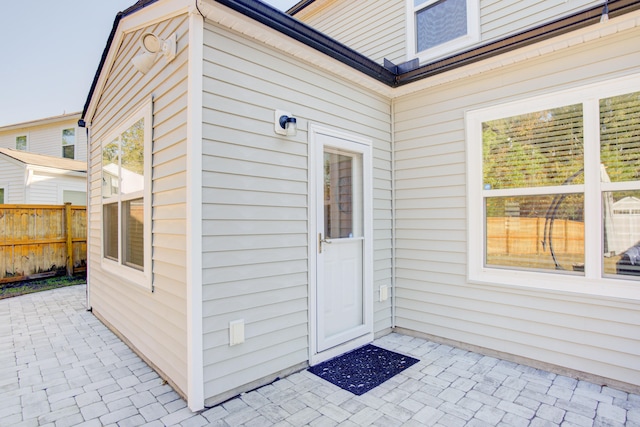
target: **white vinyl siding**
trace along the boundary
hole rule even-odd
[[[0,159],[0,184],[4,190],[4,204],[20,204],[25,203],[25,186],[26,174],[25,167],[10,161]]]
[[[316,255],[308,250],[309,216],[308,171],[310,151],[307,129],[310,122],[360,135],[374,141],[374,255],[375,261],[374,290],[382,284],[390,285],[391,269],[391,186],[390,121],[389,102],[339,78],[330,76],[298,61],[240,36],[207,24],[204,36],[203,187],[203,311],[205,396],[208,405],[239,392],[246,385],[291,368],[304,366],[309,358],[308,292],[309,258]],[[274,134],[274,109],[290,111],[298,120],[298,132],[294,138]],[[375,332],[391,328],[390,300],[374,304]],[[246,342],[229,347],[229,321],[244,319]]]
[[[90,118],[92,137],[90,164],[89,250],[90,254],[90,300],[94,313],[127,338],[134,348],[163,373],[181,393],[185,394],[187,389],[186,257],[186,176],[187,64],[188,16],[181,15],[124,35],[121,45],[111,47],[118,50],[118,57],[110,70],[102,93],[94,95],[100,99],[94,117]],[[100,169],[102,157],[102,139],[107,137],[134,112],[150,101],[153,96],[153,129],[152,152],[144,154],[152,157],[152,265],[153,291],[130,283],[102,268],[102,223],[101,200],[102,174]],[[163,39],[177,32],[177,57],[167,65],[163,58],[158,60],[150,72],[144,75],[136,70],[131,63],[132,57],[142,52],[141,35],[149,30]]]
[[[481,43],[497,40],[506,36],[518,33],[527,29],[543,24],[597,5],[601,5],[605,2],[598,0],[556,0],[534,1],[506,0],[480,0],[481,12]]]
[[[25,202],[35,204],[63,204],[62,190],[70,190],[84,192],[86,193],[86,177],[81,176],[75,177],[71,177],[58,174],[54,174],[41,171],[34,171],[29,178],[29,185],[27,188]]]
[[[480,207],[467,206],[467,168],[465,148],[465,112],[601,81],[640,71],[638,64],[640,30],[633,29],[538,57],[470,78],[397,99],[395,104],[396,250],[396,325],[401,328],[493,350],[497,354],[509,354],[592,374],[630,384],[640,384],[638,337],[640,333],[640,300],[593,296],[577,292],[549,291],[527,287],[525,282],[511,287],[490,283],[473,285],[467,281],[467,262],[477,254],[467,252],[467,213]]]
[[[396,63],[405,61],[405,9],[404,0],[367,0],[366,2],[356,1],[338,1],[327,7],[315,13],[307,14],[305,9],[294,16],[307,24],[377,62],[382,63],[384,58]],[[313,5],[308,8],[313,9]]]

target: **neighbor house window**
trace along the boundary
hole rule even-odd
[[[67,129],[62,129],[62,158],[75,159],[75,128],[71,128]]]
[[[19,135],[21,136],[17,136],[15,142],[15,146],[16,150],[20,150],[25,151],[27,150],[27,136],[25,135]]]
[[[625,281],[640,280],[640,106],[640,78],[629,78],[587,88],[468,113],[467,120],[469,166],[469,279],[478,281],[519,285],[524,284],[565,289],[583,290],[592,285],[598,286],[599,291],[610,292],[623,288]]]
[[[5,190],[4,188],[0,188],[0,204],[4,204],[5,202]]]
[[[475,0],[407,0],[408,54],[410,58],[417,57],[422,60],[434,59],[452,54],[461,49],[470,45],[479,40],[479,1]]]
[[[120,130],[102,144],[102,215],[103,237],[103,261],[117,266],[126,277],[138,282],[144,280],[145,285],[149,283],[150,259],[150,161],[149,157],[151,133],[150,128],[150,114],[147,110],[125,124]],[[143,273],[137,275],[131,272]]]

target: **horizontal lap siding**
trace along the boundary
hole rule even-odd
[[[27,189],[27,193],[26,202],[36,204],[63,204],[63,191],[67,190],[85,192],[87,187],[86,180],[84,177],[67,177],[63,175],[55,175],[39,172],[35,172],[32,176],[30,185]]]
[[[252,382],[306,362],[309,356],[308,293],[309,282],[308,241],[309,214],[307,125],[311,122],[361,135],[374,141],[375,221],[376,286],[390,283],[390,147],[389,102],[337,78],[329,76],[296,60],[213,25],[205,25],[203,139],[203,289],[205,396],[211,402]],[[298,120],[299,129],[296,137],[282,137],[274,134],[273,121],[275,108],[288,109]],[[229,346],[229,321],[244,319],[246,341],[241,345]],[[391,327],[389,305],[377,304],[376,309],[376,326],[381,329]]]
[[[4,203],[9,204],[18,204],[25,203],[25,189],[26,169],[25,167],[8,160],[0,159],[0,188],[4,188]]]
[[[294,15],[298,19],[379,63],[385,58],[400,64],[408,59],[406,49],[406,0],[382,0],[350,1],[342,0],[331,2],[328,6],[315,8],[313,4]],[[480,38],[475,46],[500,39],[601,4],[602,0],[558,0],[536,1],[504,0],[481,0],[480,5]],[[473,46],[465,46],[460,52]],[[451,50],[450,54],[457,53]]]
[[[514,34],[559,18],[570,15],[597,5],[603,5],[602,0],[574,0],[570,1],[562,0],[529,1],[513,0],[485,0],[480,2],[481,8],[481,37],[483,42],[499,39],[508,35]]]
[[[303,11],[297,16],[307,24],[377,62],[382,64],[384,57],[395,63],[404,62],[406,49],[405,38],[406,31],[405,22],[405,0],[367,0],[366,2],[356,1],[340,1],[307,17]]]
[[[396,296],[397,300],[396,323],[399,327],[574,369],[633,384],[640,384],[639,360],[640,356],[640,306],[637,302],[532,290],[468,284],[466,280],[467,259],[478,254],[467,253],[466,212],[482,207],[466,206],[465,111],[563,89],[640,71],[640,49],[637,42],[640,32],[635,29],[464,80],[434,88],[425,93],[410,95],[396,101],[396,154]]]
[[[115,63],[111,70],[92,122],[91,171],[89,178],[91,191],[89,251],[91,255],[90,278],[90,299],[93,309],[131,342],[141,353],[164,373],[181,391],[186,392],[187,382],[186,270],[186,196],[187,64],[188,18],[183,15],[125,35]],[[101,268],[101,171],[101,142],[132,113],[150,100],[153,94],[154,100],[152,153],[144,153],[152,156],[153,177],[152,192],[152,265],[154,292],[126,282]],[[167,64],[164,58],[158,58],[153,67],[146,75],[137,72],[131,64],[131,58],[142,52],[140,36],[149,30],[163,39],[175,32],[178,38],[178,54],[174,60]]]

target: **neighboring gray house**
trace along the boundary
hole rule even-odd
[[[86,162],[58,158],[7,148],[0,148],[0,204],[61,204],[69,202],[76,205],[86,205],[86,184],[87,180],[86,167]]]
[[[610,1],[605,15],[602,2],[564,0],[504,2],[482,0],[302,1],[289,12],[311,26],[254,0],[141,0],[116,18],[80,121],[89,131],[89,248],[88,303],[97,317],[119,334],[198,410],[396,331],[423,337],[638,392],[640,388],[640,286],[636,277],[616,275],[615,256],[604,255],[602,200],[640,197],[640,184],[633,166],[639,161],[640,61],[640,1]],[[601,181],[601,164],[606,168],[610,182]],[[429,32],[435,24],[447,29]]]

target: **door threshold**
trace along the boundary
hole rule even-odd
[[[369,333],[367,334],[355,339],[315,354],[310,355],[309,365],[313,366],[363,346],[373,342],[374,338],[374,333]]]

